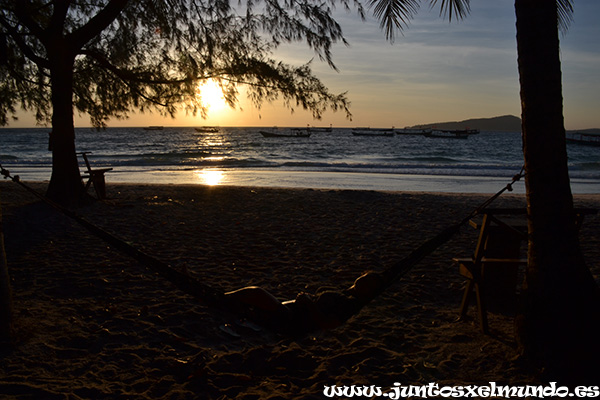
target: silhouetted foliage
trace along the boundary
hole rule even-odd
[[[5,124],[17,105],[35,112],[38,122],[52,122],[51,83],[54,60],[58,55],[72,58],[74,110],[90,115],[93,125],[102,126],[109,117],[123,118],[132,110],[155,110],[165,115],[173,115],[180,106],[193,113],[206,111],[197,95],[199,83],[212,77],[223,86],[226,101],[233,105],[237,100],[239,83],[249,88],[250,97],[257,104],[280,97],[291,107],[299,106],[312,111],[316,118],[329,108],[348,112],[346,96],[332,94],[311,72],[309,65],[294,67],[271,58],[271,53],[281,42],[306,41],[319,58],[333,66],[330,49],[333,42],[344,41],[340,26],[332,19],[330,5],[309,1],[293,2],[253,1],[237,4],[222,0],[135,1],[113,0],[67,1],[21,0],[0,2],[0,63],[3,74],[0,78],[0,123]]]
[[[280,98],[292,111],[296,106],[310,111],[318,119],[326,110],[343,111],[350,117],[346,94],[332,94],[312,72],[310,65],[292,66],[273,58],[273,52],[281,43],[302,41],[315,51],[316,56],[335,68],[331,55],[332,43],[345,42],[340,25],[330,16],[334,2],[350,8],[349,0],[322,2],[311,0],[290,1],[262,0],[231,3],[227,0],[89,0],[84,2],[75,0],[0,0],[0,124],[6,125],[18,107],[34,112],[38,123],[52,123],[53,169],[47,196],[65,205],[76,205],[82,191],[74,144],[73,111],[88,114],[94,127],[103,127],[109,118],[125,118],[132,110],[153,111],[173,116],[180,107],[195,115],[207,112],[198,93],[199,84],[209,79],[217,81],[223,90],[226,101],[232,106],[237,104],[240,84],[244,86],[255,106]]]

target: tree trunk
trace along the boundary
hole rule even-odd
[[[74,56],[68,51],[68,47],[60,43],[48,50],[51,64],[51,87],[53,111],[52,120],[52,131],[50,135],[50,146],[52,150],[52,173],[47,192],[48,198],[66,207],[76,207],[83,193],[83,187],[75,147],[75,138],[72,95],[73,91],[73,78]]]
[[[526,274],[524,307],[518,321],[523,355],[541,365],[552,379],[581,383],[585,373],[586,361],[597,361],[598,347],[597,343],[598,311],[600,307],[600,293],[589,270],[585,265],[579,243],[569,179],[563,113],[557,3],[553,0],[516,0],[518,62],[521,91],[523,147],[525,161],[529,230],[528,265]]]
[[[4,241],[2,219],[2,211],[0,206],[0,343],[10,343],[12,330],[12,300],[10,282],[7,263]]]

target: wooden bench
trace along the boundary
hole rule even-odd
[[[98,199],[103,199],[106,197],[105,180],[105,173],[109,171],[113,170],[113,168],[108,168],[92,169],[92,168],[87,155],[92,153],[90,152],[81,152],[77,154],[82,156],[86,167],[86,172],[82,175],[82,179],[87,179],[85,186],[85,192],[87,193],[89,186],[93,184]]]
[[[526,208],[509,208],[505,209],[488,209],[482,213],[481,224],[471,220],[469,224],[480,231],[473,257],[452,259],[458,265],[460,274],[464,276],[467,280],[460,307],[460,320],[465,319],[471,298],[475,296],[478,312],[478,321],[481,329],[486,335],[489,331],[487,312],[490,308],[500,311],[512,311],[516,308],[519,267],[527,265],[526,252],[527,232]],[[575,209],[577,228],[581,226],[585,215],[598,213],[596,209],[582,208]]]

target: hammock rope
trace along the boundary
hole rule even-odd
[[[73,219],[89,231],[117,249],[132,257],[142,264],[158,273],[171,282],[181,290],[193,296],[208,306],[219,309],[225,309],[229,311],[228,302],[223,292],[203,283],[192,277],[177,270],[168,264],[146,253],[81,217],[77,213],[50,200],[22,182],[18,175],[14,176],[0,164],[1,175],[15,182],[40,199],[62,213]],[[524,176],[524,167],[520,172],[512,178],[511,182],[476,208],[467,216],[456,224],[446,228],[432,238],[424,242],[408,255],[382,272],[383,284],[371,300],[378,296],[391,286],[413,267],[423,259],[449,240],[466,223],[481,212],[490,204],[506,191],[513,191],[512,185]]]
[[[384,291],[423,259],[449,240],[456,234],[463,225],[479,214],[501,195],[506,191],[512,191],[515,183],[525,176],[524,167],[522,167],[519,173],[513,176],[512,181],[495,194],[474,209],[464,218],[456,224],[446,228],[432,238],[424,242],[408,255],[398,262],[392,265],[382,272],[384,283],[378,294]]]
[[[153,270],[161,275],[171,282],[181,290],[195,297],[202,302],[210,306],[222,308],[223,304],[224,294],[221,292],[177,270],[168,264],[163,262],[135,247],[105,230],[95,225],[79,215],[75,212],[54,202],[41,194],[21,181],[18,175],[12,177],[10,172],[0,165],[0,173],[6,178],[10,179],[44,202],[77,222],[93,234],[120,251],[132,257],[145,266]]]

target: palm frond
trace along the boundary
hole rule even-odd
[[[465,17],[470,11],[470,0],[429,0],[432,8],[440,1],[440,15],[444,17],[444,19],[447,15],[450,22],[453,18],[457,19],[461,19]],[[558,0],[561,1],[570,1],[568,0]]]
[[[408,23],[414,16],[418,10],[420,2],[419,0],[369,0],[369,7],[374,7],[373,14],[381,21],[380,26],[386,33],[386,38],[393,42],[396,28],[400,31],[409,24]]]
[[[573,11],[574,13],[573,4],[573,0],[557,0],[558,14],[558,25],[561,32],[565,33],[568,29],[573,19]]]

